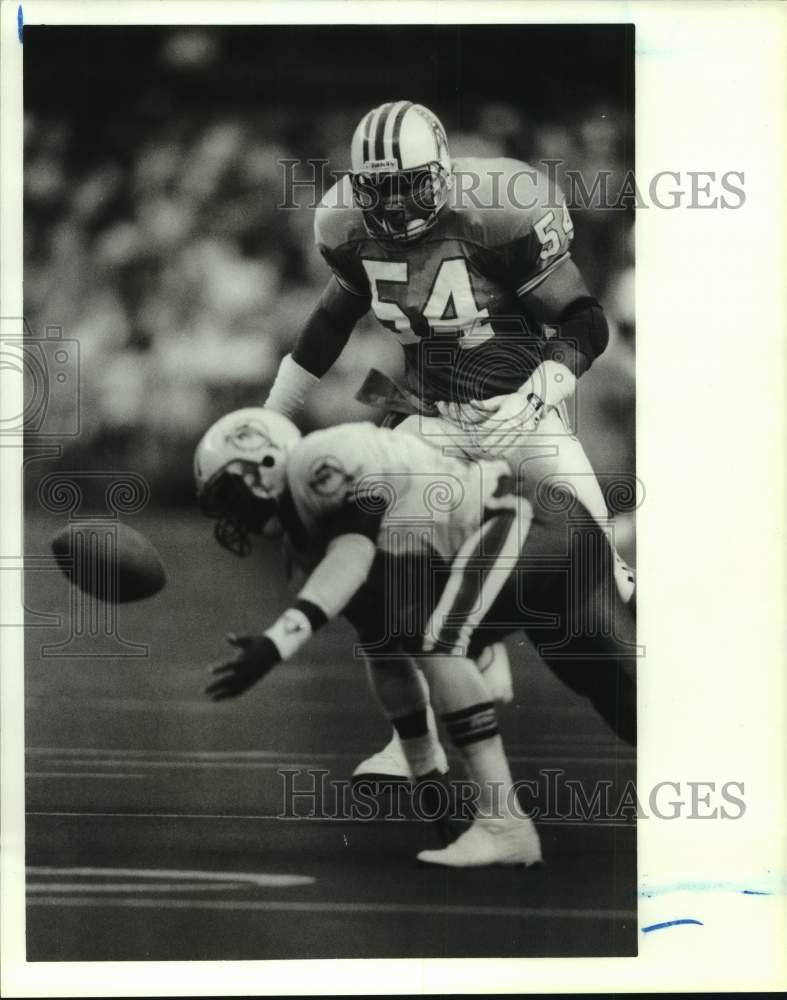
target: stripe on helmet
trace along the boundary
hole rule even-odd
[[[372,131],[372,122],[375,112],[373,110],[368,113],[363,121],[363,135],[362,158],[362,164],[372,159],[370,148],[370,142]]]
[[[393,109],[395,102],[389,102],[378,108],[374,128],[373,153],[372,159],[377,160],[381,160],[386,158],[386,154],[384,150],[384,135],[385,127],[389,112]]]
[[[396,159],[401,170],[402,167],[402,160],[400,150],[400,139],[402,123],[407,112],[413,106],[412,102],[404,101],[398,106],[394,115],[391,116],[394,118],[392,129],[392,142],[391,157]]]
[[[410,105],[410,101],[397,101],[391,109],[386,117],[385,124],[385,128],[383,132],[383,145],[385,149],[385,158],[391,160],[396,160],[397,158],[394,152],[394,133],[398,131],[402,116]],[[398,162],[401,168],[401,161]]]
[[[375,140],[377,124],[384,106],[373,109],[370,113],[370,119],[367,132],[368,136],[368,155],[366,158],[367,162],[382,158],[376,152]]]

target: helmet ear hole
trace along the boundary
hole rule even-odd
[[[272,468],[275,464],[275,457],[269,454],[264,456],[261,462],[261,465],[267,468]]]

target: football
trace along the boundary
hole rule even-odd
[[[70,524],[52,539],[51,548],[61,570],[74,586],[104,601],[124,603],[140,600],[158,593],[166,584],[166,572],[158,552],[149,540],[139,532],[119,522],[103,522],[97,520]]]

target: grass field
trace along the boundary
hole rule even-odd
[[[96,636],[72,636],[71,590],[52,562],[27,573],[26,780],[28,893],[27,946],[30,961],[396,957],[628,955],[636,953],[636,837],[633,821],[549,819],[539,824],[547,865],[538,872],[491,870],[452,872],[420,868],[414,860],[419,848],[434,844],[432,829],[414,821],[357,821],[337,819],[282,819],[285,768],[329,770],[331,778],[347,780],[357,762],[388,739],[388,729],[368,688],[347,627],[337,622],[242,699],[214,705],[202,695],[207,666],[223,654],[225,632],[257,629],[286,605],[287,589],[275,542],[266,542],[249,560],[236,560],[213,544],[209,525],[196,515],[151,512],[127,519],[156,543],[168,567],[169,586],[153,599],[120,608],[116,636],[102,638],[104,625],[95,621]],[[516,778],[536,778],[540,769],[561,769],[590,792],[595,781],[611,781],[612,801],[635,776],[634,753],[611,734],[586,704],[555,681],[521,642],[511,642],[516,700],[500,712],[503,732]],[[28,555],[41,557],[62,520],[32,514],[27,527]],[[59,617],[61,624],[44,624],[44,614]]]

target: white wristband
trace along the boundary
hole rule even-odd
[[[308,641],[312,634],[312,627],[306,615],[298,609],[290,608],[282,614],[278,620],[264,633],[276,645],[282,660],[287,660],[303,645]]]
[[[321,380],[292,359],[292,355],[288,354],[281,361],[275,380],[264,406],[291,418],[302,408],[307,392]]]
[[[533,393],[542,401],[546,407],[555,407],[574,392],[576,384],[576,378],[567,366],[553,360],[549,359],[541,363],[535,370],[530,377],[520,388],[518,392],[526,397]]]

